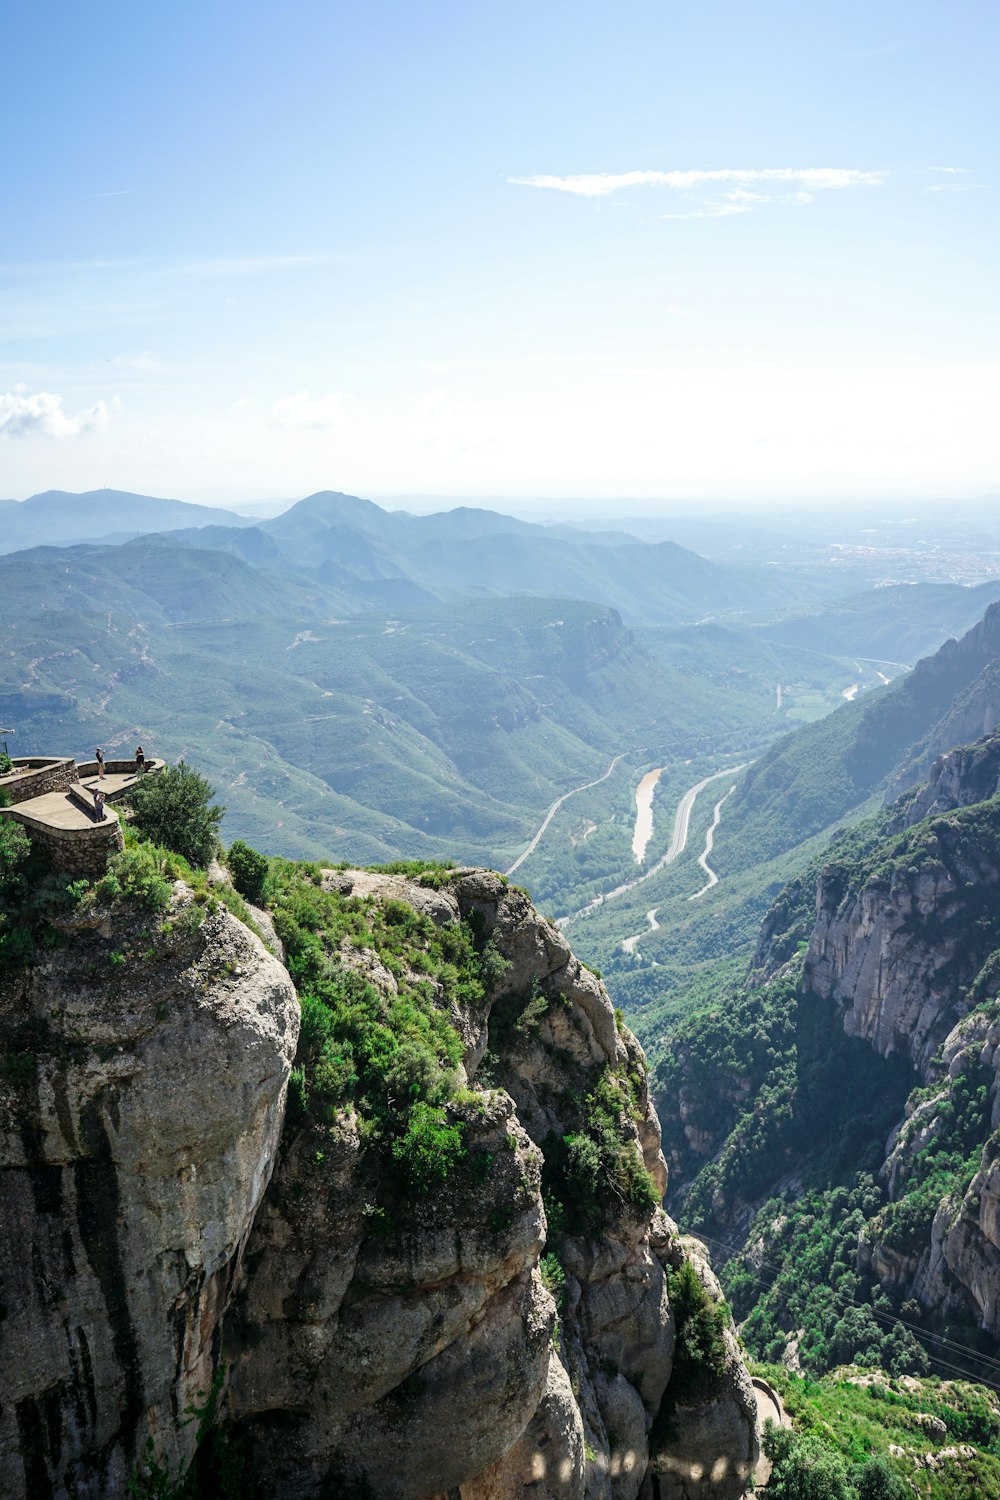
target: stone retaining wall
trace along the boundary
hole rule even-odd
[[[71,758],[37,758],[14,759],[14,771],[8,775],[0,778],[0,789],[6,793],[13,805],[56,791],[67,791],[70,785],[77,777],[76,762]]]
[[[58,869],[76,877],[98,878],[105,873],[108,861],[115,854],[124,849],[124,838],[118,817],[112,810],[106,810],[106,819],[82,829],[58,829],[41,823],[16,806],[5,809],[4,816],[23,825],[33,844],[45,851]]]

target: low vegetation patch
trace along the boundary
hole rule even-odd
[[[764,1447],[776,1465],[766,1493],[788,1500],[823,1500],[838,1496],[845,1500],[904,1500],[915,1495],[933,1500],[987,1500],[1000,1495],[1000,1401],[994,1391],[972,1383],[928,1378],[892,1377],[884,1373],[841,1368],[819,1379],[798,1377],[782,1367],[759,1365],[750,1367],[776,1387],[794,1428],[768,1432]]]

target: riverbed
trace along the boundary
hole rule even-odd
[[[656,786],[665,768],[659,768],[644,774],[637,787],[635,797],[637,810],[632,845],[633,852],[636,863],[642,864],[653,829],[653,798]]]

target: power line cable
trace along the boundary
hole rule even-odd
[[[969,1346],[922,1328],[897,1315],[886,1312],[845,1292],[831,1289],[831,1295],[839,1302],[868,1310],[883,1326],[901,1325],[923,1342],[931,1342],[989,1368],[1000,1377],[1000,1360],[975,1350]],[[694,1236],[737,1257],[743,1254],[744,1250],[707,1234]],[[761,1270],[769,1270],[774,1278],[767,1289],[771,1289],[779,1277],[785,1274],[787,1268],[762,1258],[758,1263]],[[941,1368],[950,1370],[966,1379],[970,1378],[969,1372],[949,1363],[934,1351],[930,1349],[932,1356]],[[980,1382],[1000,1392],[1000,1385],[983,1378]],[[763,1277],[759,1271],[753,1274],[754,1280],[763,1284]]]

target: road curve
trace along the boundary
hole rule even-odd
[[[712,823],[706,831],[705,849],[698,859],[698,863],[707,877],[707,883],[687,899],[694,900],[699,898],[718,883],[718,877],[710,867],[708,863],[708,857],[712,852],[715,832],[718,828],[721,817],[721,810],[725,802],[735,789],[734,783],[715,806]]]
[[[623,950],[628,953],[633,953],[638,942],[647,932],[641,932],[625,939],[622,943]],[[646,912],[647,931],[653,931],[658,930],[660,925],[656,917],[657,908],[655,907]]]
[[[518,858],[504,873],[508,877],[514,874],[523,862],[533,853],[555,814],[565,801],[577,793],[591,788],[608,779],[619,761],[623,758],[620,753],[614,757],[603,775],[587,783],[572,789],[554,801],[527,847]]]
[[[563,929],[573,920],[632,890],[658,873],[682,854],[686,846],[692,809],[699,794],[711,782],[728,775],[735,775],[747,768],[747,762],[712,774],[698,782],[684,793],[677,807],[671,843],[664,855],[645,873],[597,897],[578,910],[557,919],[557,925]]]

